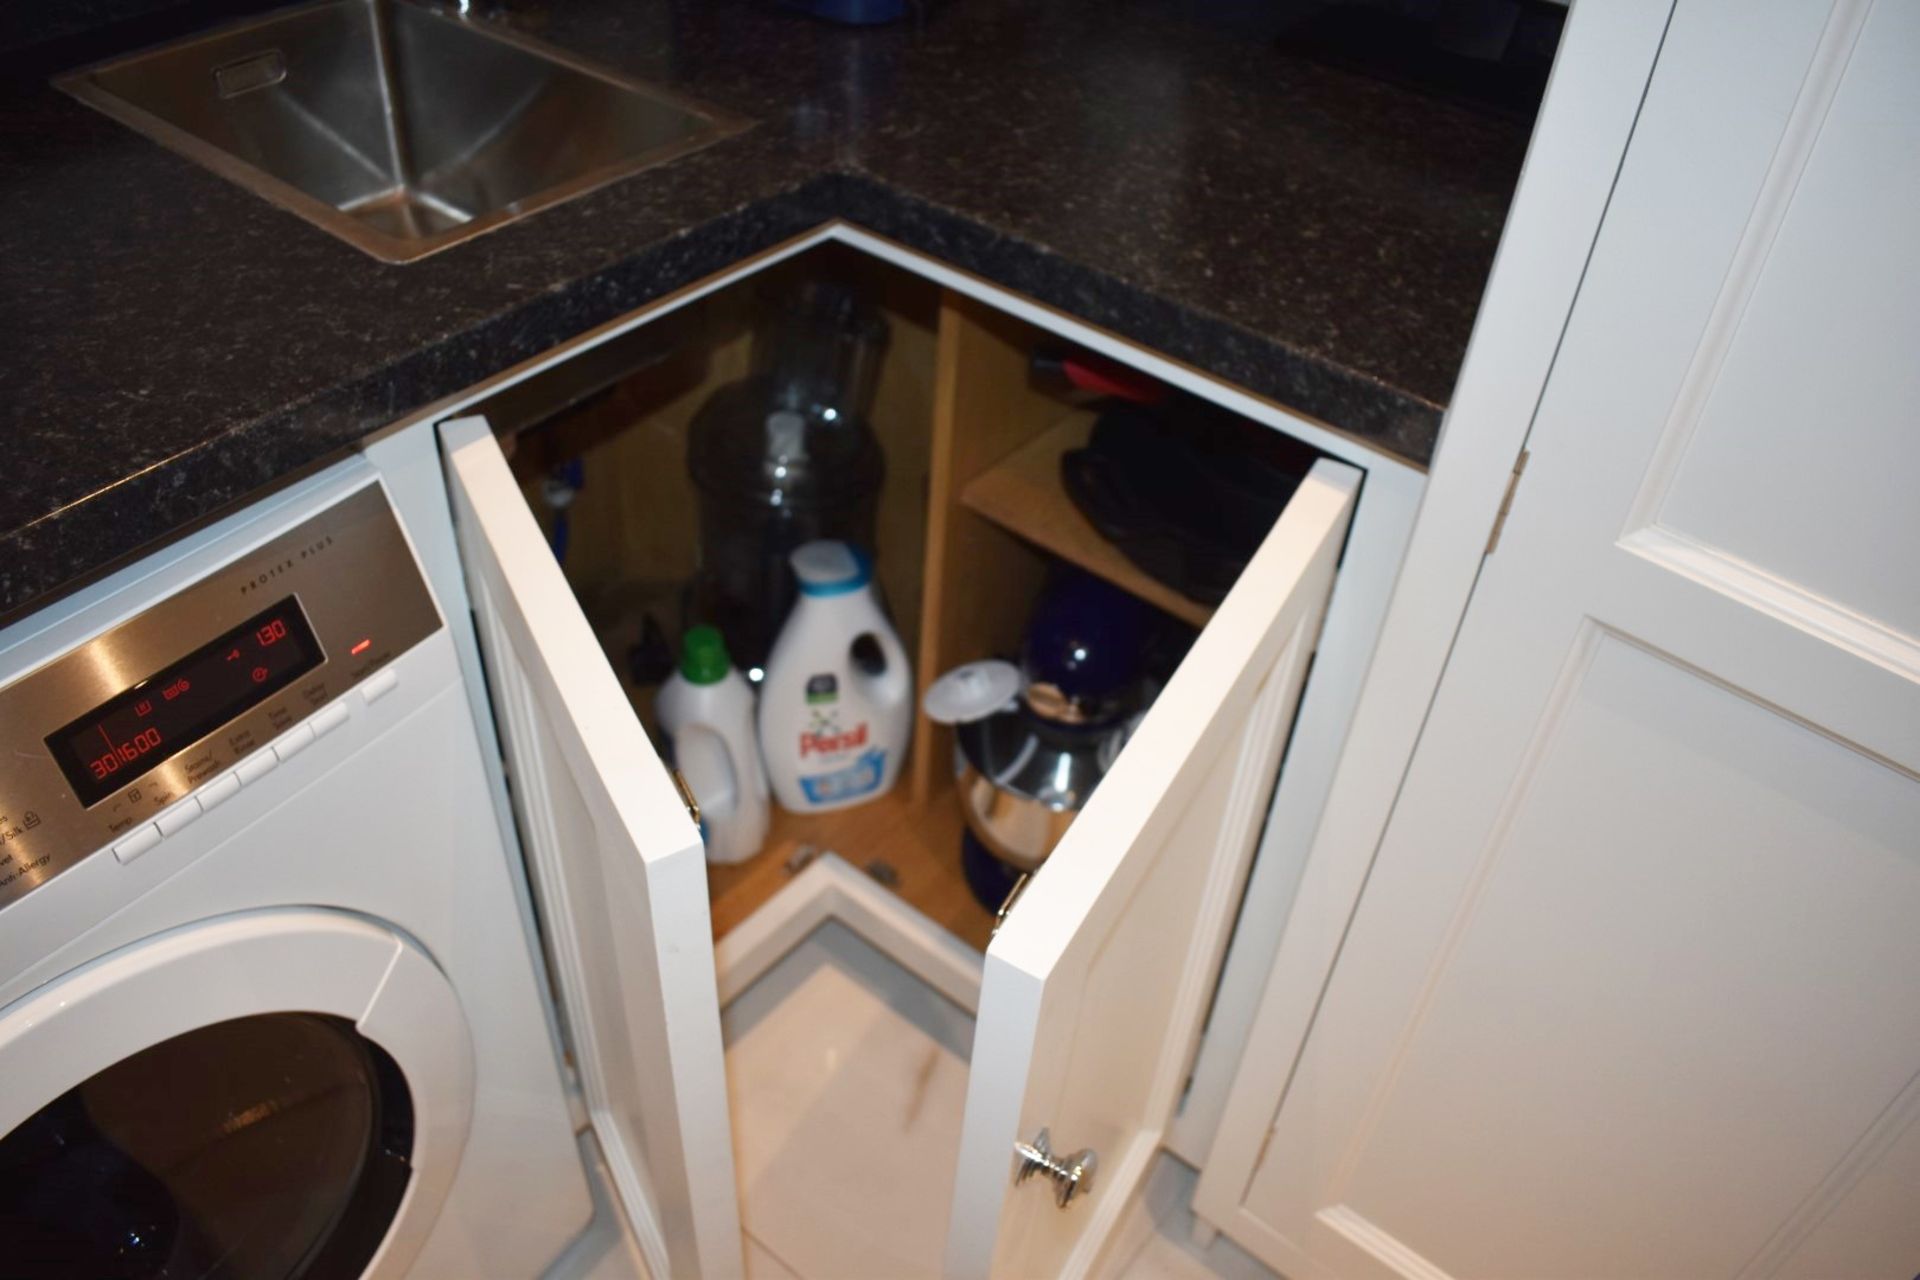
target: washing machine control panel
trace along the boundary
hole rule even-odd
[[[127,862],[348,718],[341,698],[359,686],[369,700],[391,687],[395,673],[382,669],[443,624],[383,489],[371,483],[171,595],[0,689],[0,908],[107,845]]]

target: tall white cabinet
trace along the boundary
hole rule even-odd
[[[1526,446],[1528,459],[1496,550],[1486,558],[1402,789],[1316,1007],[1304,1017],[1282,971],[1270,982],[1195,1201],[1197,1211],[1289,1277],[1911,1277],[1920,1266],[1920,502],[1920,72],[1920,4],[1912,0],[1679,0],[1663,23],[1657,61]]]

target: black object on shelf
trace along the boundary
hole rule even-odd
[[[1061,460],[1062,483],[1077,508],[1136,567],[1163,584],[1205,605],[1222,600],[1278,517],[1317,456],[1310,448],[1188,397],[1158,411],[1129,405],[1111,409],[1096,421],[1087,446],[1064,454]]]
[[[643,616],[640,637],[628,648],[627,657],[630,680],[637,686],[644,688],[661,685],[671,675],[675,665],[674,652],[659,621],[650,612]]]

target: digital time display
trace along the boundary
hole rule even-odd
[[[83,805],[91,807],[318,666],[325,658],[296,597],[291,595],[89,711],[45,738],[46,745]]]

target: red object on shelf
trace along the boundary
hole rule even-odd
[[[1074,350],[1068,352],[1046,351],[1036,352],[1032,359],[1032,371],[1043,379],[1063,381],[1073,390],[1097,397],[1112,397],[1143,404],[1159,403],[1168,397],[1169,389],[1166,384],[1119,363],[1086,351]]]

